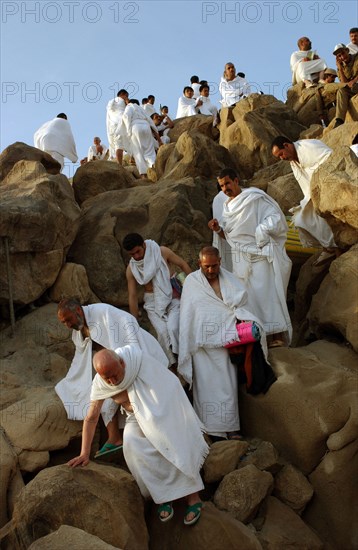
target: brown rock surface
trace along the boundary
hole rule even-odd
[[[212,127],[213,121],[212,117],[204,115],[194,115],[196,116],[184,117],[179,119],[173,120],[174,128],[169,130],[168,135],[170,138],[171,142],[176,142],[184,132],[194,131],[199,132],[212,140],[218,138],[218,130]]]
[[[3,180],[15,165],[18,161],[36,161],[41,163],[49,174],[59,174],[61,169],[60,164],[50,155],[34,147],[28,145],[22,142],[15,142],[2,151],[0,158],[0,179],[1,185]]]
[[[19,497],[14,509],[12,533],[26,548],[36,540],[58,529],[64,524],[79,528],[113,546],[127,550],[148,549],[148,535],[144,519],[143,502],[137,485],[131,475],[121,469],[91,463],[85,468],[70,469],[67,465],[57,466],[42,471],[26,486]]]
[[[325,547],[317,535],[304,523],[300,517],[287,506],[274,497],[269,497],[267,501],[267,507],[265,521],[263,528],[257,535],[263,547],[268,550],[290,549],[305,550],[320,550]]]
[[[48,535],[38,539],[32,543],[28,550],[62,550],[66,548],[78,550],[118,550],[118,547],[108,544],[99,538],[73,526],[62,525],[59,529]]]
[[[265,470],[273,473],[277,472],[280,468],[278,462],[279,456],[277,451],[271,443],[267,441],[262,441],[264,442],[260,442],[256,449],[252,452],[247,453],[247,454],[238,465],[238,468],[245,468],[247,465],[252,464],[260,470]]]
[[[294,206],[298,205],[303,196],[303,194],[295,178],[292,173],[291,173],[268,182],[267,192],[279,205],[285,215],[290,215],[289,210]]]
[[[17,496],[24,484],[18,466],[17,456],[2,429],[0,429],[0,468],[1,476],[0,493],[0,528],[2,527],[10,520],[12,511],[9,500],[9,495]]]
[[[227,474],[236,469],[241,458],[247,450],[249,445],[246,441],[223,441],[214,443],[210,448],[210,452],[204,463],[203,470],[203,478],[206,483],[210,483],[219,481]]]
[[[168,181],[149,186],[110,192],[102,194],[100,201],[95,198],[89,199],[83,206],[83,215],[77,237],[69,253],[68,259],[74,262],[85,266],[91,288],[101,301],[117,306],[128,306],[127,287],[125,274],[127,255],[121,250],[121,243],[126,233],[139,232],[145,238],[150,238],[163,245],[167,245],[187,261],[196,265],[197,254],[202,245],[211,242],[212,236],[206,224],[211,215],[209,203],[206,198],[205,186],[189,178],[174,182]]]
[[[150,545],[152,550],[199,550],[203,549],[218,550],[238,550],[238,546],[244,550],[261,550],[262,546],[251,529],[235,519],[228,513],[217,509],[211,502],[205,502],[202,510],[201,517],[197,524],[192,527],[184,526],[183,521],[185,509],[185,505],[179,501],[174,502],[174,518],[167,523],[163,523],[159,522],[156,514],[156,506],[152,506],[152,512],[149,521],[149,527]]]
[[[76,298],[81,304],[96,303],[100,301],[90,288],[85,267],[83,265],[71,263],[66,263],[62,268],[54,284],[49,291],[49,295],[52,301],[58,302],[64,298]]]
[[[358,182],[358,157],[349,149],[348,145],[343,144],[334,148],[334,151],[328,159],[314,174],[311,181],[311,192],[313,204],[316,210],[321,216],[325,218],[332,228],[335,238],[336,243],[343,248],[354,244],[358,242],[358,204],[357,200]],[[344,127],[351,126],[351,129],[347,128],[347,132],[355,135],[358,131],[358,121],[357,123],[345,124]]]
[[[165,164],[164,173],[161,180],[179,180],[186,177],[199,177],[209,179],[218,174],[220,170],[228,166],[232,166],[234,162],[227,150],[199,131],[190,130],[181,134],[178,140],[168,156]],[[159,174],[162,170],[163,158],[161,155]]]
[[[341,334],[352,346],[354,350],[358,352],[358,294],[357,290],[358,286],[358,260],[357,262],[358,245],[355,245],[347,252],[332,262],[329,269],[329,273],[325,278],[318,291],[312,299],[312,303],[308,314],[310,330],[319,337],[326,333],[336,332]]]
[[[219,509],[228,511],[236,519],[244,523],[249,523],[255,516],[259,506],[264,499],[271,491],[273,487],[273,476],[268,472],[262,472],[253,465],[249,465],[239,470],[236,470],[226,475],[220,484],[214,496],[214,503]]]
[[[308,478],[315,492],[314,497],[308,508],[307,513],[314,506],[315,513],[310,514],[310,525],[317,530],[328,539],[333,537],[337,540],[348,541],[352,536],[352,504],[356,494],[356,487],[352,485],[352,468],[356,468],[353,458],[358,437],[356,387],[357,389],[357,356],[355,352],[342,346],[323,341],[317,341],[305,347],[294,349],[273,349],[270,354],[271,364],[278,379],[271,387],[268,393],[262,396],[252,397],[242,390],[239,397],[243,431],[272,442],[281,454],[304,473],[308,474],[318,469],[317,478],[313,474]],[[338,462],[336,468],[323,471],[325,456],[327,452]],[[325,505],[323,516],[321,509],[313,503],[324,501]],[[350,548],[347,544],[341,548]]]
[[[238,103],[232,111],[235,121],[225,129],[221,129],[220,144],[227,148],[235,162],[235,166],[242,178],[251,178],[256,171],[268,165],[273,165],[276,161],[271,152],[271,142],[278,135],[286,135],[291,139],[297,139],[300,133],[305,128],[297,121],[297,115],[289,108],[272,96],[268,95],[253,94]]]
[[[115,162],[105,161],[88,162],[80,167],[76,172],[73,179],[73,189],[76,200],[80,205],[89,198],[94,197],[102,193],[109,191],[130,188],[137,185],[137,181],[129,171]]]
[[[304,509],[313,496],[313,490],[312,486],[307,479],[298,469],[291,465],[285,465],[275,477],[274,488],[273,495],[296,512],[301,514]]]
[[[0,186],[0,236],[8,238],[10,253],[10,268],[12,273],[14,302],[20,304],[28,304],[41,296],[55,281],[61,267],[65,255],[77,232],[80,214],[80,210],[74,199],[72,188],[64,175],[49,175],[40,162],[19,160]],[[9,293],[6,270],[2,269],[0,280],[0,301],[7,301]],[[3,243],[0,254],[0,261],[5,267],[5,251]]]

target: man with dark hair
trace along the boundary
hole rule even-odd
[[[66,113],[59,113],[55,118],[42,125],[34,134],[34,146],[41,150],[50,154],[61,166],[61,172],[64,166],[64,159],[67,158],[74,163],[77,162],[78,158],[76,147],[70,124],[69,124]]]
[[[199,92],[200,92],[199,99],[202,103],[200,107],[200,113],[204,115],[213,116],[213,126],[215,127],[218,122],[218,110],[214,104],[211,101],[209,97],[210,87],[206,84],[200,85]]]
[[[257,188],[241,189],[236,172],[230,168],[226,168],[219,175],[218,182],[223,192],[227,195],[228,199],[224,204],[221,225],[216,218],[209,221],[208,226],[222,238],[227,240],[231,247],[232,251],[233,272],[240,280],[248,292],[248,307],[257,318],[261,320],[266,334],[270,336],[269,347],[283,346],[290,343],[292,332],[291,324],[286,302],[286,295],[292,264],[285,251],[285,244],[288,229],[285,218],[278,204],[268,195],[263,191]]]
[[[155,100],[155,96],[153,95],[148,95],[148,100],[147,102],[143,107],[148,116],[149,116],[153,115],[156,111],[154,105]]]
[[[289,161],[294,175],[303,192],[304,196],[299,205],[292,208],[293,218],[294,224],[298,229],[300,240],[304,246],[323,246],[323,252],[316,261],[314,265],[319,265],[331,258],[332,260],[338,251],[334,239],[333,233],[326,220],[319,216],[315,210],[311,198],[311,180],[314,173],[328,158],[332,154],[332,150],[321,141],[306,139],[293,142],[284,136],[279,136],[272,141],[272,154],[277,158],[285,161]]]
[[[349,107],[349,102],[358,92],[358,52],[352,55],[349,50],[344,44],[341,43],[336,45],[333,53],[336,57],[336,61],[339,79],[341,83],[345,83],[346,85],[338,90],[336,98],[337,102],[336,113],[335,128],[343,124]]]
[[[197,99],[194,98],[194,92],[193,88],[189,86],[185,86],[183,90],[183,95],[179,98],[178,103],[178,107],[177,111],[176,118],[180,118],[189,116],[193,116],[199,113],[199,109],[202,105],[202,101],[199,98]]]
[[[122,164],[123,156],[123,151],[129,148],[125,128],[122,121],[125,108],[129,101],[128,92],[124,89],[120,89],[117,94],[116,98],[109,101],[107,105],[107,116],[106,120],[108,141],[109,145],[109,158],[117,160],[118,164]]]
[[[351,42],[346,45],[348,46],[350,54],[355,55],[358,51],[358,28],[356,27],[352,27],[349,32]]]
[[[199,78],[197,75],[193,75],[190,79],[191,84],[190,85],[194,91],[193,98],[196,99],[200,96],[200,85]]]
[[[144,308],[147,312],[149,319],[157,333],[158,340],[169,360],[171,366],[177,362],[174,354],[178,354],[179,308],[180,304],[179,299],[173,297],[173,290],[170,279],[172,266],[176,266],[186,274],[191,272],[189,265],[169,248],[159,245],[153,240],[144,240],[142,236],[136,233],[127,235],[123,240],[123,247],[131,257],[126,273],[128,288],[129,311],[137,320],[139,315],[138,304],[137,284],[144,286]]]
[[[95,304],[83,307],[76,299],[63,299],[58,306],[58,320],[72,330],[72,339],[75,346],[75,354],[66,377],[55,386],[55,390],[65,407],[69,420],[81,420],[85,418],[90,400],[90,393],[92,381],[92,357],[95,352],[104,349],[111,350],[130,344],[138,348],[146,355],[153,356],[167,366],[167,359],[155,340],[149,333],[140,328],[136,320],[128,313],[106,304]],[[107,400],[102,407],[102,416],[108,431],[108,440],[95,456],[98,457],[110,454],[122,447],[122,434],[119,430],[123,423],[119,426],[119,421],[124,419],[119,418],[117,414],[118,407],[112,400]]]

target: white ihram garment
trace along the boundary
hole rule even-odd
[[[126,390],[134,412],[128,415],[124,431],[123,450],[128,467],[136,480],[144,497],[151,496],[157,504],[177,499],[202,489],[203,485],[199,472],[209,450],[202,433],[204,429],[193,409],[177,377],[167,370],[164,365],[131,345],[115,350],[125,363],[125,375],[123,381],[115,386],[108,384],[97,374],[94,378],[91,395],[91,401],[100,400],[111,397],[115,399],[116,394]]]
[[[34,145],[39,149],[48,153],[60,163],[62,169],[64,165],[64,158],[69,158],[74,164],[78,159],[75,142],[69,122],[65,119],[56,117],[42,125],[34,134]]]
[[[200,269],[188,275],[184,283],[181,301],[180,328],[180,340],[178,364],[178,371],[193,387],[193,400],[194,408],[209,434],[225,436],[227,432],[237,431],[240,427],[238,401],[238,388],[237,369],[230,361],[228,350],[223,348],[224,344],[236,338],[237,334],[235,326],[238,319],[256,321],[261,328],[261,344],[265,355],[267,354],[266,337],[260,321],[247,308],[247,294],[244,287],[234,275],[221,268],[219,275],[219,280],[222,299],[218,297]]]
[[[140,174],[146,174],[148,168],[152,168],[155,163],[156,158],[155,147],[155,141],[151,130],[157,131],[154,123],[141,107],[135,104],[129,103],[126,108],[123,115],[123,122],[126,128],[127,133],[131,143],[131,153],[135,160],[137,168]]]
[[[320,245],[326,248],[335,247],[334,237],[331,229],[326,220],[319,216],[315,210],[311,198],[311,180],[314,172],[319,169],[320,165],[325,162],[332,153],[332,149],[319,140],[311,140],[310,139],[293,142],[298,156],[298,161],[291,161],[290,164],[294,175],[302,190],[304,197],[301,201],[299,206],[292,208],[293,218],[293,222],[298,229],[301,242],[304,246],[315,246]]]
[[[216,232],[213,232],[213,238],[212,245],[218,249],[220,254],[221,260],[221,266],[227,270],[231,272],[233,271],[232,252],[231,248],[229,244],[226,240],[221,238]],[[221,226],[222,217],[223,213],[223,207],[228,198],[222,190],[214,197],[212,205],[213,218],[216,218]]]
[[[180,304],[179,300],[173,298],[173,290],[170,281],[170,273],[167,263],[161,253],[160,247],[154,240],[145,240],[146,247],[144,258],[138,261],[131,258],[129,265],[133,275],[139,285],[143,286],[151,282],[153,286],[153,293],[144,293],[144,308],[147,312],[149,319],[157,333],[158,340],[169,360],[170,365],[177,361],[172,353],[178,353],[179,317],[179,308]]]
[[[324,60],[320,58],[315,60],[303,61],[303,59],[311,52],[303,51],[295,51],[291,56],[290,60],[290,64],[292,75],[292,84],[300,83],[306,80],[312,81],[313,79],[317,77],[320,72],[327,68],[327,66]]]
[[[135,318],[128,313],[106,304],[93,304],[82,308],[91,336],[84,339],[80,331],[73,330],[72,339],[76,348],[74,357],[67,375],[55,386],[55,390],[63,403],[69,420],[81,420],[85,418],[90,401],[90,394],[92,382],[92,341],[107,349],[113,350],[121,346],[131,344],[142,350],[146,357],[153,357],[164,365],[168,363],[165,355],[155,338],[144,330],[140,328]],[[103,419],[106,425],[111,421],[118,407],[111,399],[103,404],[102,413]]]
[[[199,107],[197,107],[197,103],[198,99],[190,98],[187,97],[183,95],[179,98],[178,102],[178,106],[177,110],[176,119],[189,116],[193,116],[197,114],[198,114]]]
[[[250,87],[246,79],[238,76],[233,79],[234,80],[229,81],[222,77],[219,86],[219,91],[222,97],[220,101],[223,107],[228,107],[232,106],[242,99],[250,95],[251,91]]]
[[[125,101],[120,96],[108,101],[106,113],[106,123],[109,148],[109,156],[112,160],[116,158],[116,150],[119,149],[128,151],[128,141],[125,134],[125,129],[122,123],[123,114],[126,107]]]
[[[260,319],[267,334],[284,333],[287,343],[291,341],[292,329],[286,302],[286,295],[292,264],[285,251],[285,244],[288,229],[285,218],[278,204],[262,190],[253,187],[248,189],[243,189],[238,196],[224,203],[222,225],[226,238],[232,249],[233,271],[244,285],[248,294],[248,308]]]

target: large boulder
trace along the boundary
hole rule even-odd
[[[264,549],[290,549],[288,548],[303,550],[323,550],[324,545],[315,532],[310,529],[294,511],[274,497],[269,497],[267,501],[265,521],[263,527],[257,535]]]
[[[198,131],[192,131],[182,133],[166,160],[162,179],[168,180],[179,180],[185,177],[199,177],[208,179],[214,177],[224,168],[233,165],[233,160],[227,149],[219,145],[202,133]],[[159,161],[160,173],[162,169],[163,161],[163,156]]]
[[[138,232],[145,238],[150,238],[163,245],[168,246],[190,263],[196,265],[198,251],[203,245],[211,242],[212,236],[206,224],[211,215],[209,203],[206,197],[206,188],[201,183],[190,178],[175,182],[167,181],[153,185],[103,193],[99,200],[95,197],[83,203],[83,213],[77,237],[69,252],[68,260],[85,266],[91,289],[101,301],[118,306],[128,306],[127,287],[125,273],[127,256],[120,246],[126,233]]]
[[[0,188],[0,236],[7,239],[9,247],[9,267],[12,280],[12,293],[14,302],[21,305],[28,304],[40,297],[54,282],[61,268],[65,255],[75,236],[79,225],[80,210],[74,199],[72,188],[64,175],[50,175],[39,161],[19,161],[4,179]],[[0,278],[0,302],[6,302],[9,297],[8,273],[3,268]],[[4,245],[0,253],[0,260],[3,266],[7,265]]]
[[[211,483],[219,481],[227,474],[236,469],[240,460],[248,449],[249,445],[246,441],[218,441],[220,442],[213,443],[210,449],[210,452],[205,461],[203,468],[203,478],[206,483]]]
[[[12,514],[12,506],[14,497],[17,497],[24,484],[19,468],[16,454],[2,429],[0,432],[0,470],[1,474],[0,497],[0,528],[4,526],[10,519]]]
[[[82,265],[71,263],[65,263],[60,272],[54,284],[49,291],[49,296],[53,302],[59,302],[65,298],[75,298],[82,304],[93,303],[97,303],[100,301],[90,288],[85,267]]]
[[[89,162],[81,166],[76,172],[73,178],[73,188],[76,201],[81,205],[85,201],[90,198],[108,191],[123,189],[132,187],[137,185],[135,177],[125,168],[120,165],[116,162],[104,161],[97,161],[95,162]]]
[[[357,201],[358,181],[358,157],[343,143],[339,146],[333,138],[341,136],[341,131],[334,135],[334,131],[327,135],[325,141],[335,149],[332,154],[313,175],[311,182],[311,194],[313,203],[316,210],[321,216],[325,218],[332,228],[334,233],[336,243],[343,248],[358,242],[358,205]],[[358,122],[343,125],[348,127],[345,132],[345,140],[348,134],[352,136],[358,133]]]
[[[211,116],[201,115],[194,115],[196,116],[185,117],[177,119],[173,121],[174,127],[169,130],[168,135],[171,141],[172,142],[176,142],[184,132],[195,131],[199,132],[211,139],[218,139],[218,130],[215,128],[213,128],[213,119]]]
[[[352,346],[355,351],[358,352],[358,319],[357,315],[358,307],[358,296],[357,292],[358,284],[358,264],[357,260],[358,248],[357,244],[330,264],[329,272],[314,297],[308,315],[310,329],[316,336],[328,334],[331,335],[333,331],[342,335]]]
[[[236,121],[225,128],[221,129],[220,144],[227,148],[235,162],[235,166],[242,178],[251,178],[257,170],[277,162],[271,152],[271,142],[278,135],[285,135],[292,140],[296,140],[301,132],[306,128],[297,121],[297,115],[280,101],[269,95],[252,94],[247,98],[238,102],[232,112]]]
[[[66,465],[56,466],[42,471],[24,488],[15,505],[12,523],[12,531],[7,538],[21,541],[23,548],[27,548],[36,540],[60,528],[63,524],[79,528],[113,546],[125,550],[145,550],[148,546],[148,536],[144,516],[143,501],[138,486],[131,475],[118,468],[91,463],[85,468],[72,469]]]
[[[80,436],[82,422],[68,420],[64,406],[54,391],[54,385],[66,375],[74,350],[70,337],[70,331],[57,320],[55,304],[50,304],[31,313],[16,323],[14,337],[8,329],[1,333],[1,352],[0,375],[1,384],[0,401],[0,425],[5,432],[18,466],[25,472],[37,471],[49,463],[49,451],[65,448],[71,439]]]
[[[234,550],[241,548],[245,550],[263,550],[252,528],[233,518],[230,514],[215,507],[212,502],[205,502],[202,510],[201,517],[193,529],[183,525],[183,519],[186,505],[177,500],[174,504],[174,518],[167,523],[159,523],[156,513],[156,506],[152,507],[152,512],[149,519],[149,526],[150,546],[152,550],[196,550],[208,548],[215,550],[219,549]]]
[[[61,170],[61,166],[51,155],[36,148],[28,145],[22,142],[15,142],[2,151],[0,158],[0,186],[3,180],[12,169],[17,162],[26,160],[40,162],[48,173],[54,175],[59,174]]]
[[[62,550],[65,548],[72,548],[78,550],[118,550],[118,548],[108,544],[99,538],[73,526],[62,525],[59,529],[45,536],[38,539],[32,543],[28,550]]]
[[[309,508],[313,507],[315,502],[325,502],[324,522],[325,527],[322,531],[322,512],[318,505],[309,517],[310,525],[319,530],[320,536],[328,539],[333,537],[342,544],[336,548],[351,548],[352,532],[352,504],[358,488],[352,482],[353,470],[358,466],[353,459],[358,437],[356,388],[357,384],[357,354],[346,347],[323,341],[319,341],[302,348],[272,350],[269,360],[278,379],[265,395],[256,397],[248,395],[241,387],[239,398],[243,431],[272,442],[280,453],[306,475],[316,471],[320,482],[315,484],[315,475],[310,475],[309,480],[313,487],[315,494]],[[331,486],[334,490],[324,487],[323,479]],[[332,457],[323,466],[326,455]],[[336,466],[333,470],[330,465],[334,459]]]

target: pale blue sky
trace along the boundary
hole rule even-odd
[[[160,103],[169,105],[170,113],[175,116],[178,98],[194,73],[212,85],[212,101],[219,102],[217,88],[225,62],[232,61],[238,70],[243,71],[254,87],[284,100],[290,80],[289,59],[300,35],[310,37],[317,52],[331,67],[335,67],[335,59],[332,53],[335,43],[349,41],[348,28],[358,25],[358,4],[355,0],[333,1],[318,0],[290,1],[269,0],[251,1],[133,1],[9,1],[1,0],[1,71],[2,89],[1,112],[1,149],[16,141],[23,141],[33,146],[33,133],[45,122],[53,118],[60,112],[66,112],[75,137],[79,158],[84,158],[95,134],[106,144],[105,111],[107,102],[115,96],[119,88],[126,87],[132,97],[141,98],[151,93],[155,95],[158,108]],[[72,176],[72,168],[64,172]]]

